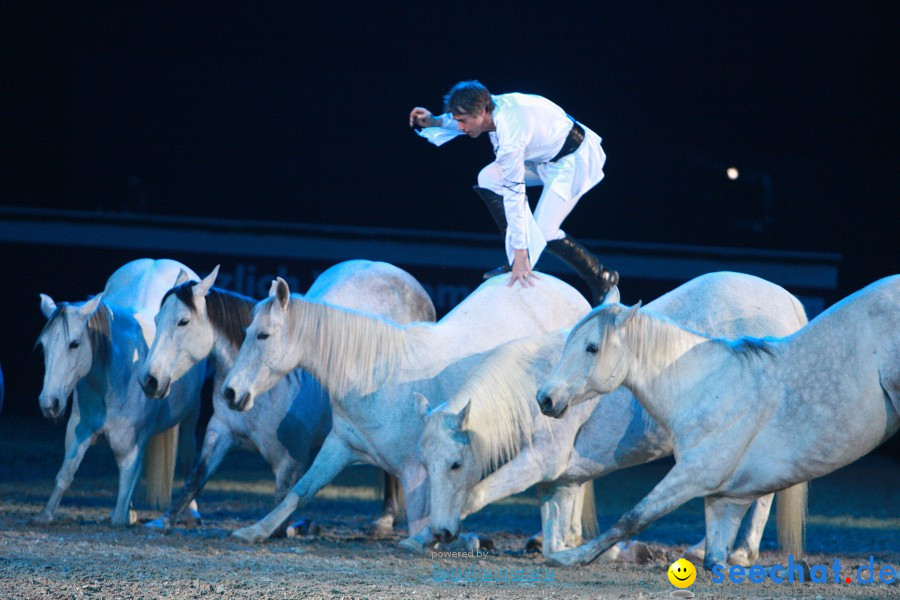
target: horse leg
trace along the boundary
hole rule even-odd
[[[72,483],[74,476],[82,461],[86,452],[96,437],[96,432],[90,431],[82,425],[75,423],[70,419],[66,434],[64,460],[56,477],[54,488],[43,510],[31,520],[36,524],[49,523],[53,521],[54,514],[59,505],[63,495]]]
[[[727,559],[743,517],[752,501],[716,496],[707,496],[705,500],[706,542],[706,548],[704,560],[704,567],[709,571],[717,564],[727,565]]]
[[[259,542],[268,538],[289,518],[293,511],[307,503],[319,490],[330,482],[347,466],[357,458],[353,450],[331,431],[327,437],[320,451],[309,469],[279,504],[264,518],[253,525],[233,531],[231,535],[249,542]]]
[[[116,505],[111,518],[112,526],[127,526],[136,522],[136,515],[131,509],[131,500],[140,476],[144,451],[147,443],[147,439],[138,439],[127,445],[115,436],[108,436],[119,470],[119,487]]]
[[[775,494],[768,494],[759,498],[755,501],[748,518],[739,532],[738,540],[729,558],[730,564],[738,564],[746,567],[752,565],[758,557],[761,540],[770,512]]]
[[[513,459],[473,486],[469,492],[460,517],[462,519],[489,504],[525,490],[542,481],[542,472],[541,465],[533,459],[529,450],[525,450]]]
[[[694,497],[705,495],[706,489],[700,485],[701,478],[697,468],[679,467],[678,462],[657,486],[634,507],[624,515],[608,530],[593,540],[577,548],[555,553],[548,557],[548,562],[561,566],[570,566],[576,564],[587,564],[591,562],[615,544],[640,531],[655,520],[677,508]]]
[[[197,422],[200,418],[200,404],[199,400],[193,404],[187,414],[178,426],[178,466],[179,474],[184,478],[186,489],[188,479],[193,472],[195,466],[194,461],[197,457]],[[190,500],[186,514],[183,510],[176,513],[176,517],[180,515],[189,523],[200,525],[200,513],[197,507],[196,497],[203,485],[201,486]],[[195,393],[199,399],[200,390],[198,389]],[[210,472],[210,476],[215,470],[215,466]]]
[[[397,478],[386,472],[382,471],[383,483],[383,510],[381,515],[370,524],[370,537],[377,538],[386,537],[392,535],[397,516],[400,511],[400,503],[403,497],[401,486]]]
[[[170,530],[178,520],[184,510],[193,504],[206,483],[219,466],[234,442],[231,432],[223,423],[213,417],[208,425],[200,458],[186,479],[184,487],[180,495],[163,516],[146,524],[147,527]],[[200,518],[198,513],[195,519],[199,523]],[[182,435],[181,429],[178,436]]]

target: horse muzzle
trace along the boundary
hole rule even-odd
[[[253,396],[249,391],[245,392],[239,397],[236,391],[232,387],[228,387],[223,391],[223,395],[229,407],[233,410],[243,412],[252,408],[253,400]]]
[[[171,380],[167,380],[162,384],[154,375],[149,374],[140,381],[141,388],[147,397],[157,399],[167,397],[171,387]]]

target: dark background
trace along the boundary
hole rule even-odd
[[[185,8],[131,5],[13,2],[2,8],[3,109],[0,205],[143,211],[152,213],[490,232],[494,226],[470,188],[480,167],[492,159],[488,140],[459,139],[439,149],[414,136],[406,125],[410,108],[419,104],[439,112],[443,93],[459,79],[478,78],[494,92],[527,91],[547,96],[602,135],[608,158],[605,180],[584,199],[564,225],[572,235],[590,238],[843,252],[841,291],[847,294],[882,276],[900,271],[896,241],[898,218],[898,11],[892,2],[700,2],[685,3],[562,3],[466,4],[332,3],[325,5],[212,3]],[[762,173],[772,180],[771,209],[763,209]],[[736,183],[725,178],[725,168],[734,165],[743,173]]]

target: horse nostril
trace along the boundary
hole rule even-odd
[[[158,381],[153,375],[148,375],[145,381],[144,387],[146,392],[151,393],[155,393],[158,388]]]
[[[233,406],[236,398],[236,394],[233,388],[229,387],[225,389],[223,394],[229,405]]]
[[[552,411],[553,407],[553,402],[550,396],[545,395],[540,401],[540,406],[541,412],[545,415],[550,415]]]

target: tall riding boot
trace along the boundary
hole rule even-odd
[[[578,274],[588,285],[592,293],[593,305],[597,306],[603,299],[608,291],[619,282],[619,275],[617,271],[609,270],[603,267],[595,256],[582,245],[569,236],[560,239],[548,241],[545,249],[560,259],[575,270]]]
[[[489,212],[495,221],[501,233],[505,235],[507,227],[507,222],[505,214],[505,210],[502,196],[488,189],[473,185],[473,189],[476,193],[484,202]],[[487,272],[482,276],[486,280],[495,276],[504,274],[511,270],[511,266],[507,264]]]

